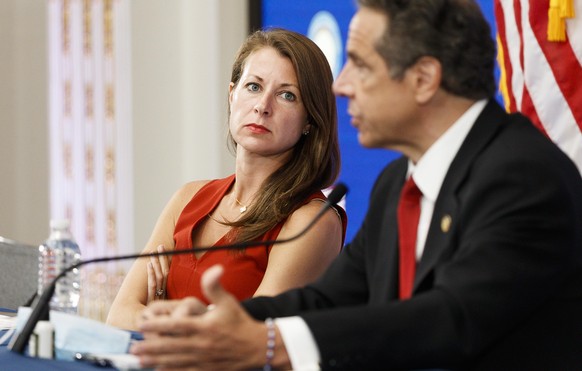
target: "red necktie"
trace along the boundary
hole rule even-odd
[[[422,195],[411,176],[408,178],[402,190],[398,208],[399,258],[399,297],[402,299],[407,299],[411,296],[413,287],[416,265],[416,245],[417,229],[420,216],[420,199]]]

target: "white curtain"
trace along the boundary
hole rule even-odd
[[[133,252],[133,226],[132,163],[130,73],[130,29],[129,0],[48,0],[49,99],[51,204],[51,218],[70,218],[73,234],[80,246],[83,259]],[[126,272],[126,263],[119,263],[87,265],[81,269],[81,292],[80,315],[104,321],[112,300]]]

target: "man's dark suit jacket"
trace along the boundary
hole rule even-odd
[[[396,209],[407,168],[407,159],[402,158],[388,165],[379,177],[372,191],[367,216],[355,238],[344,250],[320,280],[306,288],[290,291],[274,298],[258,298],[244,303],[246,310],[257,319],[299,315],[305,320],[313,334],[320,351],[323,369],[363,370],[420,369],[435,368],[485,370],[582,370],[582,180],[579,172],[568,158],[521,115],[508,115],[492,100],[478,118],[448,170],[435,205],[423,256],[418,264],[413,297],[406,301],[398,301],[398,261]]]

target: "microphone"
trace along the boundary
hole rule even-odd
[[[105,257],[83,260],[68,267],[62,271],[44,288],[43,292],[23,328],[9,347],[12,352],[23,354],[31,335],[39,320],[44,319],[48,319],[49,309],[49,303],[54,293],[57,281],[63,277],[69,272],[84,265],[95,263],[160,256],[187,254],[195,252],[203,252],[213,250],[233,250],[251,247],[267,246],[277,244],[287,243],[297,239],[310,230],[329,208],[336,205],[348,191],[347,187],[342,183],[338,183],[328,196],[326,201],[314,218],[298,233],[288,238],[279,240],[257,241],[248,241],[218,246],[211,246],[194,248],[141,254],[134,254]]]

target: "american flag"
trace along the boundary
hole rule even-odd
[[[495,0],[494,9],[498,35],[498,59],[501,71],[500,88],[507,110],[511,112],[520,111],[526,115],[574,161],[582,174],[582,0]]]

